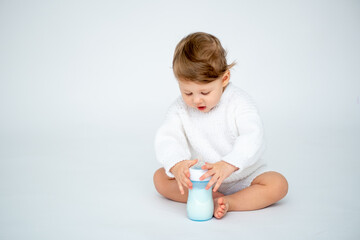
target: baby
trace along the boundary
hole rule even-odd
[[[205,189],[213,187],[214,209],[214,217],[221,218],[229,211],[240,211],[260,209],[268,206],[280,200],[287,194],[288,188],[287,180],[279,173],[266,170],[266,165],[262,157],[264,149],[264,139],[263,126],[256,107],[253,101],[247,93],[230,83],[230,70],[235,64],[227,64],[226,53],[218,39],[212,35],[206,33],[198,32],[189,35],[182,39],[176,47],[173,59],[173,71],[178,83],[181,95],[170,107],[167,113],[165,121],[157,132],[155,140],[155,149],[157,158],[164,167],[157,170],[154,175],[154,184],[158,192],[165,197],[172,200],[186,203],[188,194],[188,189],[192,189],[189,168],[197,164],[207,171],[200,179],[211,178]]]

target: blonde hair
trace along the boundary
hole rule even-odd
[[[235,62],[228,65],[226,59],[226,52],[217,38],[210,34],[202,32],[195,32],[183,38],[176,46],[173,59],[173,71],[175,76],[178,80],[193,81],[203,83],[212,82],[220,77],[228,70],[236,64]]]

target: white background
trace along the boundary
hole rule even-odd
[[[217,239],[221,237],[261,239],[359,239],[360,209],[360,149],[360,1],[109,1],[0,1],[0,239],[200,239]],[[228,51],[228,62],[238,62],[232,71],[231,81],[249,93],[257,102],[265,127],[268,146],[265,156],[271,168],[284,174],[290,183],[289,195],[277,204],[259,211],[229,213],[224,219],[198,223],[186,219],[185,204],[168,201],[157,194],[152,183],[153,172],[161,166],[156,162],[153,146],[154,134],[164,118],[168,106],[179,94],[171,67],[172,57],[175,46],[182,37],[194,31],[204,31],[217,36]]]

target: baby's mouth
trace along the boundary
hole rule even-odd
[[[206,106],[201,106],[197,107],[198,109],[198,110],[202,111],[206,109]]]

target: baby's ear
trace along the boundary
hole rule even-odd
[[[227,86],[228,82],[229,84],[230,76],[230,70],[227,70],[222,77],[223,87]]]

